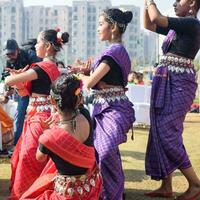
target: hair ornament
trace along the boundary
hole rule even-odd
[[[72,75],[80,82],[80,87],[81,91],[83,87],[83,82],[80,77],[81,76],[77,76],[79,75],[77,74]]]
[[[73,75],[76,79],[77,80],[81,81],[79,80],[81,80],[79,76],[77,75],[79,74],[73,74]]]
[[[56,42],[59,44],[63,43],[62,42],[62,38],[60,37],[62,37],[62,33],[61,32],[57,32],[57,38]]]
[[[53,98],[54,99],[57,101],[60,101],[61,100],[61,96],[57,94],[54,93],[53,90],[50,90],[50,94]]]
[[[78,96],[81,94],[81,88],[80,87],[75,90],[75,95]]]
[[[120,7],[119,10],[121,10],[123,12],[129,11],[128,10],[122,7]]]
[[[115,24],[119,26],[119,27],[123,29],[123,31],[125,31],[127,24],[125,23],[120,23],[113,19],[112,16],[111,16],[105,12],[104,11],[105,16],[108,20],[108,22],[109,20],[111,24]]]

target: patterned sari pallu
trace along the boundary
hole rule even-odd
[[[94,148],[85,145],[81,143],[68,133],[62,129],[55,127],[53,129],[45,131],[45,132],[40,138],[39,142],[49,149],[51,151],[56,154],[64,160],[74,165],[89,169],[86,173],[82,175],[62,175],[58,174],[57,170],[54,163],[50,160],[44,169],[41,175],[21,198],[21,199],[26,200],[30,199],[39,200],[53,200],[57,199],[66,200],[98,200],[101,191],[102,179],[99,172],[95,159],[95,153]]]

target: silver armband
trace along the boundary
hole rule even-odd
[[[152,5],[156,5],[154,1],[155,0],[147,0],[146,8],[147,10],[149,6]]]

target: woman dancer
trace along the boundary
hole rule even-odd
[[[37,159],[42,161],[47,159],[47,155],[51,158],[55,164],[57,171],[55,171],[54,166],[49,167],[49,164],[45,167],[43,175],[39,177],[26,193],[22,197],[21,199],[35,199],[52,200],[57,199],[68,200],[66,199],[75,200],[81,199],[86,200],[98,200],[100,195],[102,179],[99,175],[99,171],[96,165],[95,152],[93,146],[93,130],[89,112],[84,108],[79,106],[82,102],[81,81],[73,75],[61,75],[55,82],[52,87],[51,93],[52,101],[58,113],[58,117],[60,120],[57,126],[47,130],[39,137],[39,147],[36,156]]]
[[[150,30],[162,34],[167,35],[162,47],[163,49],[164,56],[162,57],[155,76],[153,80],[151,103],[151,125],[146,155],[146,173],[156,180],[163,180],[160,188],[145,195],[152,197],[173,197],[172,182],[172,174],[177,168],[181,171],[187,180],[189,185],[188,189],[183,194],[178,197],[179,200],[195,200],[200,198],[200,181],[193,169],[183,144],[182,134],[183,132],[183,123],[186,115],[189,110],[195,96],[195,93],[197,86],[195,79],[196,74],[194,68],[193,61],[200,47],[200,23],[196,17],[200,6],[200,0],[177,0],[173,5],[176,14],[179,18],[166,17],[160,14],[153,0],[145,0],[146,8],[144,12],[144,27]]]
[[[57,68],[56,61],[55,57],[57,52],[59,51],[64,43],[68,42],[69,33],[62,33],[61,39],[56,30],[47,30],[40,33],[37,39],[36,50],[37,56],[44,59],[43,61],[34,64],[26,71],[21,72],[21,73],[11,70],[12,75],[5,79],[5,84],[10,86],[14,85],[19,93],[19,94],[24,95],[30,94],[30,100],[27,114],[25,124],[24,122],[23,132],[13,154],[11,164],[12,168],[11,185],[11,193],[9,199],[19,199],[22,194],[28,189],[40,174],[46,164],[46,162],[39,163],[36,159],[35,156],[38,144],[38,140],[43,131],[40,124],[30,121],[34,118],[45,120],[49,118],[51,113],[51,107],[49,99],[50,85],[60,74]]]
[[[125,94],[125,87],[127,84],[127,79],[131,68],[131,64],[129,56],[126,50],[122,44],[122,36],[126,29],[127,25],[132,20],[132,13],[128,11],[124,12],[118,9],[108,9],[101,14],[99,20],[99,25],[98,30],[100,41],[108,41],[110,45],[100,56],[96,61],[94,65],[90,76],[80,75],[86,88],[90,89],[90,88],[94,89],[94,102],[93,100],[94,108],[93,115],[95,122],[94,142],[95,148],[98,154],[98,158],[100,169],[103,179],[103,190],[101,195],[101,199],[117,200],[122,199],[122,195],[124,191],[124,176],[122,168],[122,164],[118,146],[122,143],[126,142],[127,138],[126,134],[132,126],[134,119],[134,111],[130,102]]]

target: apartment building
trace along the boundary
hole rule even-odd
[[[109,1],[99,0],[82,0],[76,1],[77,0],[73,1],[72,10],[72,41],[73,55],[75,58],[79,58],[83,60],[85,60],[90,57],[94,57],[98,55],[107,44],[105,42],[103,43],[99,41],[97,32],[99,16],[102,11],[107,8],[111,8],[111,2],[108,0]]]
[[[5,41],[9,38],[11,38],[16,39],[20,44],[23,40],[24,36],[24,13],[23,0],[1,0],[0,3],[0,52],[2,52],[2,46]]]

